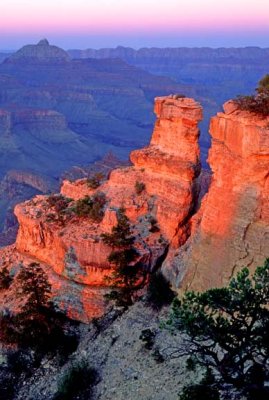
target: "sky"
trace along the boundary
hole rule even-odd
[[[0,0],[0,49],[16,49],[27,43],[35,43],[42,38],[47,38],[50,42],[66,49],[77,48],[89,48],[114,47],[118,45],[128,46],[136,48],[143,47],[199,47],[203,46],[218,47],[231,47],[252,46],[269,47],[269,0],[141,0]]]

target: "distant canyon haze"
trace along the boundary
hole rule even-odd
[[[240,94],[248,94],[253,92],[260,78],[269,71],[269,50],[256,47],[220,49],[202,48],[144,48],[139,50],[123,47],[111,49],[64,50],[50,44],[44,39],[37,44],[26,46],[12,54],[0,51],[0,229],[0,246],[14,240],[14,231],[16,224],[12,212],[14,204],[38,193],[46,193],[57,189],[62,176],[77,167],[85,168],[97,162],[110,152],[119,160],[128,160],[129,152],[148,143],[153,127],[154,117],[153,110],[154,97],[178,93],[193,97],[202,103],[204,110],[204,118],[201,124],[201,149],[202,163],[206,167],[207,151],[209,147],[208,123],[210,117],[220,109],[223,102]]]

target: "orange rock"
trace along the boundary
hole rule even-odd
[[[201,209],[193,219],[193,229],[191,237],[185,245],[176,252],[171,252],[163,268],[165,272],[176,285],[185,288],[199,290],[225,285],[234,274],[244,266],[248,266],[253,271],[258,265],[262,265],[269,253],[269,118],[262,118],[250,113],[239,110],[230,102],[223,106],[227,113],[220,113],[211,119],[210,131],[212,138],[212,146],[209,153],[209,163],[213,172],[213,178],[209,191],[203,200]]]
[[[73,198],[71,199],[77,200],[86,196],[89,196],[94,193],[94,190],[90,188],[87,184],[87,180],[85,179],[80,179],[74,182],[71,182],[67,180],[64,180],[62,184],[61,190],[61,194],[68,198]]]
[[[100,191],[104,193],[107,200],[104,217],[99,224],[93,222],[88,218],[79,218],[72,214],[63,221],[55,221],[55,211],[48,205],[47,196],[38,196],[31,200],[16,206],[15,211],[20,226],[16,242],[16,251],[20,254],[40,261],[58,274],[59,279],[52,279],[58,298],[58,304],[71,315],[81,319],[82,311],[78,312],[66,298],[66,279],[75,284],[84,285],[82,290],[75,293],[81,293],[79,301],[88,316],[97,315],[103,312],[103,304],[101,300],[105,288],[108,284],[106,278],[112,271],[107,259],[111,249],[102,242],[100,235],[105,232],[110,232],[117,222],[117,209],[124,207],[127,215],[133,225],[136,238],[135,244],[140,254],[140,259],[148,269],[153,269],[166,250],[168,242],[172,242],[173,246],[184,243],[187,239],[190,231],[189,221],[192,215],[197,195],[197,178],[200,172],[200,165],[198,140],[199,134],[198,123],[202,118],[202,107],[193,100],[186,98],[178,98],[174,97],[156,98],[155,105],[157,119],[150,145],[144,149],[133,151],[130,156],[133,166],[112,171],[108,180],[95,190],[89,188],[85,179],[74,182],[64,181],[61,190],[61,194],[75,201]]]

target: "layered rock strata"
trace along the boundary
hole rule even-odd
[[[117,223],[117,211],[123,207],[132,224],[140,261],[149,269],[154,269],[164,256],[169,242],[176,244],[185,242],[189,233],[189,221],[196,203],[197,189],[196,179],[200,171],[198,139],[199,135],[198,123],[202,118],[202,110],[200,105],[191,99],[170,96],[156,99],[155,106],[157,120],[150,145],[144,149],[132,152],[130,157],[133,164],[131,167],[117,169],[111,172],[108,180],[96,189],[91,189],[85,179],[74,182],[64,181],[61,192],[63,196],[71,199],[69,211],[76,201],[101,192],[107,197],[102,222],[94,222],[86,217],[78,217],[71,213],[66,219],[59,221],[54,209],[48,204],[48,196],[38,196],[32,200],[16,206],[15,210],[20,226],[16,242],[16,251],[25,256],[36,259],[52,268],[62,278],[89,288],[100,298],[100,290],[107,285],[106,277],[110,274],[111,268],[107,260],[111,249],[102,242],[100,235],[111,230]],[[102,306],[91,308],[91,295],[85,309],[88,316],[100,315],[103,311]]]
[[[262,265],[266,257],[269,257],[269,117],[265,118],[238,110],[236,104],[228,101],[224,106],[224,111],[211,119],[210,130],[212,142],[208,160],[213,173],[213,178],[208,194],[204,197],[200,211],[195,216],[192,221],[193,228],[191,236],[187,243],[176,252],[171,251],[163,267],[164,272],[177,286],[186,289],[202,290],[227,284],[230,278],[240,269],[245,266],[249,267],[253,271],[258,265]]]

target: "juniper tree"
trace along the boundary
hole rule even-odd
[[[108,259],[113,269],[112,275],[107,278],[108,282],[117,290],[112,290],[110,294],[106,297],[110,299],[115,299],[118,304],[125,305],[132,304],[133,295],[141,285],[145,276],[145,272],[141,263],[137,262],[136,261],[138,254],[134,246],[133,246],[135,239],[132,233],[129,220],[125,214],[123,209],[120,209],[117,217],[118,220],[117,225],[112,228],[112,232],[103,234],[102,237],[103,242],[112,248],[112,251],[109,256]]]
[[[245,393],[251,398],[264,398],[268,393],[264,385],[268,376],[269,360],[269,260],[268,258],[262,267],[257,268],[251,279],[249,271],[246,267],[232,279],[227,287],[207,290],[205,293],[187,292],[181,301],[178,299],[174,300],[171,315],[167,325],[186,334],[184,343],[185,349],[175,349],[174,356],[187,355],[192,355],[198,363],[213,371],[219,384],[225,383],[230,384],[238,390]]]

